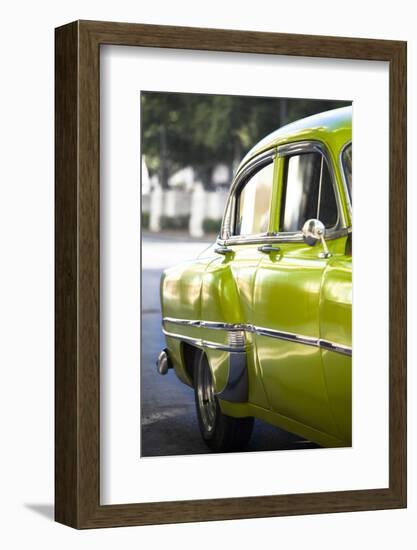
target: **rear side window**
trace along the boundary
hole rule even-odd
[[[248,178],[238,193],[237,197],[236,212],[235,235],[250,235],[263,234],[268,231],[271,201],[273,181],[273,176],[274,166],[272,161],[257,171]]]
[[[331,175],[326,161],[323,155],[317,152],[312,152],[287,157],[285,166],[281,216],[281,232],[295,232],[300,231],[307,220],[313,218],[319,219],[327,228],[335,227],[338,219],[338,210]]]

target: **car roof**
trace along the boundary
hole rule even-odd
[[[347,106],[313,115],[296,121],[286,125],[274,131],[258,142],[245,156],[242,160],[238,168],[238,172],[248,161],[258,154],[273,147],[284,143],[302,139],[319,139],[329,144],[339,148],[351,139],[352,131],[352,106]]]

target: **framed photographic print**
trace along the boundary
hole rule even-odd
[[[56,521],[78,528],[89,528],[396,508],[406,507],[406,46],[405,42],[83,21],[56,28]]]

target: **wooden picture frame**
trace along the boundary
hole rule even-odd
[[[77,21],[56,29],[56,298],[55,443],[56,463],[55,480],[56,486],[55,521],[77,528],[90,528],[338,512],[406,507],[406,42],[392,41],[178,27],[86,21]],[[104,44],[331,58],[383,61],[389,62],[390,153],[389,174],[390,227],[389,288],[389,487],[380,489],[167,502],[114,505],[99,505],[100,469],[99,456],[100,435],[99,276],[99,83],[99,47]]]

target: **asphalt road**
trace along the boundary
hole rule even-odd
[[[166,345],[161,329],[161,316],[159,300],[159,280],[163,269],[180,261],[193,258],[208,245],[205,241],[196,242],[173,235],[154,236],[144,234],[142,242],[142,327],[141,350],[141,457],[210,453],[200,436],[195,410],[193,390],[179,381],[173,371],[169,371],[167,375],[162,376],[157,373],[155,362],[160,350]],[[315,448],[314,444],[260,421],[256,420],[248,451],[264,451],[306,448]]]

